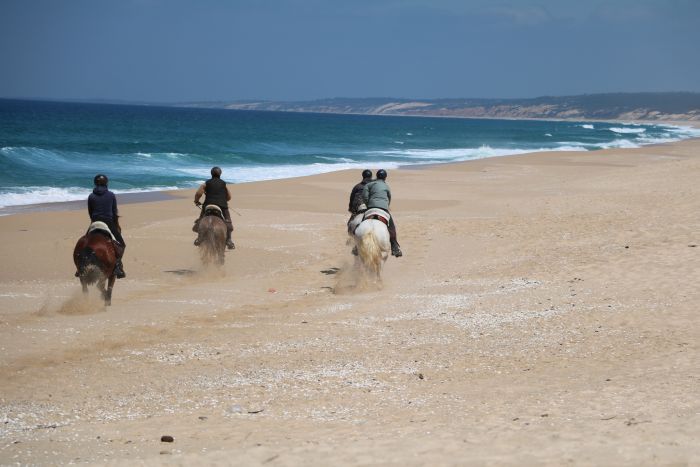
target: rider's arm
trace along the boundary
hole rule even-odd
[[[351,192],[350,196],[349,203],[348,211],[351,213],[353,212],[353,208],[354,200],[356,196],[358,191],[357,187],[354,187]]]
[[[201,197],[204,195],[205,191],[205,184],[202,184],[198,189],[195,194],[194,199],[194,203],[195,205],[199,205]]]
[[[369,200],[369,191],[370,185],[369,183],[363,186],[362,197],[364,203],[367,204]]]
[[[231,195],[230,191],[228,187],[226,187],[227,202],[228,201],[232,200],[231,199]]]

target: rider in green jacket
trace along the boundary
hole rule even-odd
[[[379,169],[376,174],[376,180],[368,183],[364,186],[363,193],[363,199],[368,209],[378,208],[390,213],[389,208],[391,200],[391,190],[386,182],[387,172],[383,169]],[[396,257],[402,257],[402,252],[398,243],[396,229],[393,215],[390,215],[388,227],[391,245],[392,255]]]

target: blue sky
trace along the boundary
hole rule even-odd
[[[625,91],[700,91],[700,0],[461,0],[197,0],[0,0],[0,97],[114,99],[159,102],[250,99],[299,100],[332,97],[527,97]]]

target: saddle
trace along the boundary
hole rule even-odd
[[[215,205],[206,205],[204,208],[204,216],[214,216],[218,217],[224,221],[225,222],[227,221],[225,220],[223,212],[219,206]]]
[[[363,220],[374,219],[378,220],[382,222],[388,226],[391,216],[388,212],[382,209],[378,208],[372,208],[367,210],[364,214]]]
[[[88,229],[87,234],[89,234],[96,231],[105,235],[111,238],[114,242],[118,242],[114,236],[109,228],[106,223],[100,221],[96,221],[91,223]]]

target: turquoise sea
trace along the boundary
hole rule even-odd
[[[400,166],[450,162],[538,151],[572,150],[585,151],[607,148],[630,148],[700,136],[700,130],[672,125],[594,122],[491,120],[289,113],[145,106],[0,100],[0,207],[85,199],[92,188],[92,178],[97,173],[106,173],[110,179],[110,188],[119,193],[192,188],[208,177],[209,169],[215,165],[222,167],[225,180],[236,183],[301,176],[351,168],[395,168]]]

